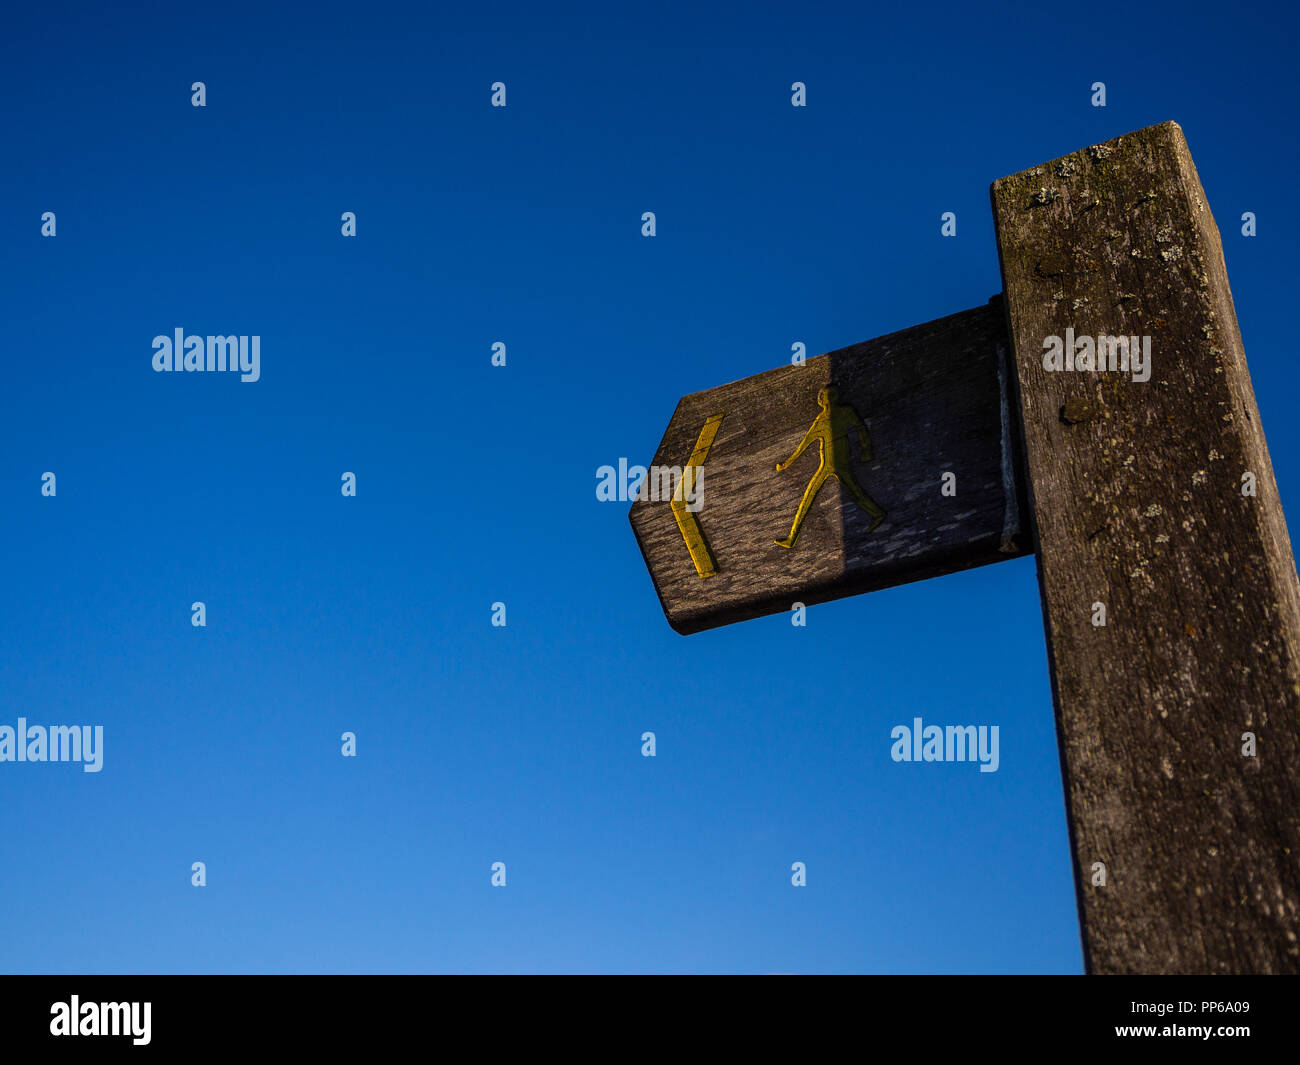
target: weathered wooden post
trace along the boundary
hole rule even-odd
[[[1165,122],[995,182],[992,192],[1005,292],[990,305],[682,399],[629,516],[668,619],[682,634],[1032,551],[1038,562],[1086,964],[1090,973],[1300,972],[1300,587],[1242,348],[1217,231],[1179,126]]]
[[[1020,417],[1087,964],[1092,972],[1296,972],[1300,962],[1300,588],[1225,271],[1220,239],[1180,128],[1170,121],[994,182],[992,195],[1015,366]],[[1107,370],[1078,368],[1097,337],[1129,337],[1129,372]],[[1045,370],[1045,338],[1068,336],[1075,340],[1074,369]],[[1149,365],[1134,373],[1131,345],[1149,338]]]

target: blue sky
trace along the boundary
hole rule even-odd
[[[595,500],[599,465],[649,462],[679,396],[785,364],[796,339],[816,354],[982,304],[1001,288],[987,192],[991,180],[1159,120],[1181,122],[1221,231],[1239,319],[1285,507],[1300,499],[1289,230],[1297,160],[1295,14],[1193,4],[1020,7],[815,5],[368,5],[42,6],[13,13],[0,47],[0,279],[6,300],[0,722],[104,725],[104,767],[0,763],[0,970],[23,972],[1079,972],[1082,966],[1034,562],[1029,558],[812,608],[802,630],[780,615],[683,638],[665,623],[621,504]],[[889,730],[914,719],[1000,726],[1001,768],[891,762]],[[152,372],[152,337],[176,330],[261,336],[261,379]],[[957,212],[958,237],[940,237],[941,212]],[[790,107],[791,82],[807,83],[808,107]],[[1258,237],[1240,236],[1241,212],[1257,213]],[[341,472],[357,473],[357,498],[340,496]],[[640,757],[642,731],[657,733],[657,757]],[[507,84],[507,108],[489,106],[492,82]],[[358,757],[340,756],[342,732],[357,733]],[[340,235],[341,212],[357,213],[357,237]],[[1092,82],[1107,83],[1107,107],[1090,106]],[[192,862],[207,863],[207,887],[190,886]],[[506,862],[507,887],[489,885],[492,862]],[[790,885],[793,861],[807,863],[807,888]],[[656,212],[657,236],[640,236],[642,211]],[[57,473],[57,497],[41,497],[42,472]],[[190,106],[192,82],[206,83],[207,107]],[[493,342],[507,344],[507,367],[489,365]],[[207,627],[189,623],[194,600],[206,602]],[[44,211],[56,212],[57,237],[40,236]],[[495,601],[507,603],[506,628],[489,624]]]

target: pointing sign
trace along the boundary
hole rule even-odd
[[[629,517],[668,621],[683,634],[884,587],[913,581],[1028,553],[1030,545],[1020,531],[1022,505],[1011,427],[1005,316],[997,296],[988,305],[683,398],[672,417]]]

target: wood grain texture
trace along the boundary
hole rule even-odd
[[[1087,966],[1091,972],[1297,972],[1300,963],[1300,589],[1226,275],[1220,239],[1180,127],[1166,122],[1000,180],[991,187],[1023,435]],[[1045,336],[1150,335],[1154,372],[1145,384],[1118,372],[1048,372],[1042,367]],[[1244,732],[1258,736],[1257,757],[1242,756]],[[1092,625],[1093,602],[1107,605],[1106,627]],[[1106,863],[1106,886],[1092,886],[1094,862]],[[1257,477],[1257,496],[1242,495],[1242,474]]]
[[[685,466],[708,416],[724,415],[706,461],[700,526],[717,563],[716,575],[700,578],[667,501],[637,500],[629,518],[670,624],[684,634],[766,614],[937,575],[1027,553],[1017,520],[1021,501],[1012,465],[1014,442],[1004,420],[1002,379],[1009,379],[1005,318],[1000,301],[916,327],[681,399],[653,460],[656,466]],[[828,481],[813,504],[793,550],[773,543],[788,534],[804,491],[819,465],[817,444],[780,474],[776,464],[787,461],[818,414],[818,391],[831,383],[869,426],[874,458],[862,463],[854,440],[854,470],[864,491],[887,512],[884,521],[869,533],[870,517],[835,480]],[[940,495],[942,473],[956,474],[956,496]]]

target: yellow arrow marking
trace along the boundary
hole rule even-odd
[[[688,478],[692,487],[696,486],[698,473],[703,467],[724,415],[720,414],[707,417],[670,504],[678,525],[698,574],[701,579],[714,575],[716,571],[716,564],[710,551],[695,513],[687,509],[684,488]]]

